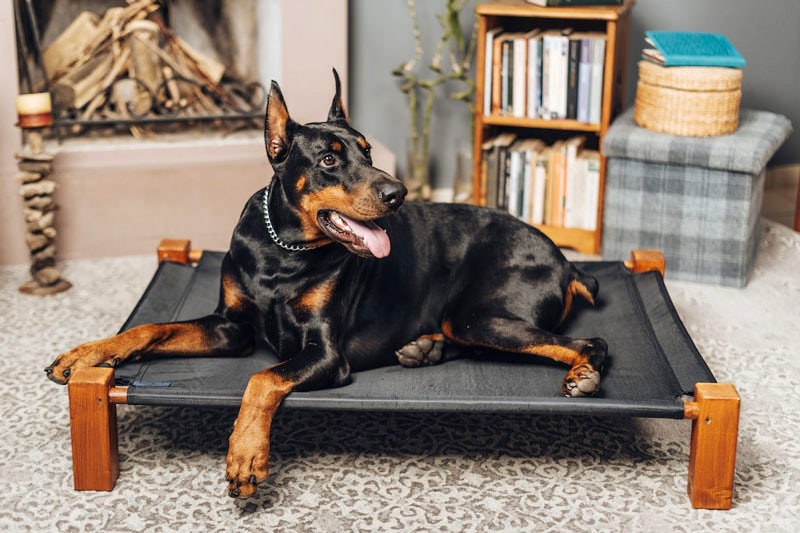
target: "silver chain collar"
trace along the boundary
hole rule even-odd
[[[268,233],[273,242],[283,249],[290,251],[305,251],[317,248],[317,246],[305,246],[290,244],[286,243],[278,237],[277,233],[272,225],[269,213],[269,199],[270,193],[274,180],[273,180],[265,190],[264,194],[263,203],[264,219]]]

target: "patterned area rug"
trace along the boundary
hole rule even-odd
[[[115,332],[142,292],[155,267],[154,256],[66,262],[64,272],[75,288],[56,297],[38,298],[19,295],[15,288],[26,278],[25,266],[0,268],[0,436],[0,531],[281,531],[598,531],[796,531],[800,496],[800,420],[797,409],[800,404],[800,359],[795,338],[800,290],[800,234],[764,220],[759,260],[747,288],[737,289],[667,281],[675,305],[718,381],[734,382],[743,398],[733,510],[727,512],[692,510],[686,492],[690,423],[686,421],[532,416],[370,414],[285,411],[278,416],[272,434],[271,477],[251,500],[232,500],[225,495],[223,475],[227,438],[236,413],[231,409],[119,407],[121,475],[112,493],[73,492],[66,390],[47,381],[42,370],[55,355],[79,343]]]

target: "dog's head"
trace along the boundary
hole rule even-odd
[[[341,86],[338,74],[334,69],[335,93],[326,121],[301,125],[290,118],[284,98],[277,83],[273,81],[268,99],[265,126],[265,143],[268,157],[290,206],[297,211],[305,241],[312,242],[330,240],[341,243],[352,252],[365,257],[384,257],[390,253],[389,237],[374,221],[398,210],[403,202],[407,191],[400,181],[373,166],[370,152],[371,148],[363,135],[351,127],[341,101]]]

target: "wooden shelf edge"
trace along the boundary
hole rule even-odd
[[[490,16],[507,16],[537,18],[549,18],[583,20],[617,20],[633,7],[635,0],[625,0],[624,4],[619,6],[585,6],[563,7],[541,7],[519,0],[492,0],[476,5],[476,14]]]
[[[571,119],[536,119],[496,115],[483,115],[479,118],[484,125],[527,128],[535,128],[553,130],[578,131],[585,132],[599,133],[601,129],[601,124],[597,123],[586,123]]]

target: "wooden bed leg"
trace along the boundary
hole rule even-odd
[[[191,249],[191,241],[186,239],[165,239],[160,240],[157,250],[157,257],[159,263],[166,260],[184,264],[194,263],[198,262],[203,253],[202,250]]]
[[[693,508],[712,509],[731,509],[732,501],[739,420],[740,397],[733,384],[703,383],[695,385],[695,401],[686,403],[686,417],[692,419],[692,426],[688,481],[688,492]]]
[[[113,489],[119,473],[116,406],[112,402],[109,393],[114,383],[114,371],[110,368],[82,368],[75,371],[68,384],[74,482],[75,490],[109,491]]]
[[[663,278],[665,271],[665,257],[661,251],[657,250],[642,250],[638,249],[631,252],[630,260],[624,262],[626,268],[635,273],[640,273],[655,270],[659,271]]]

